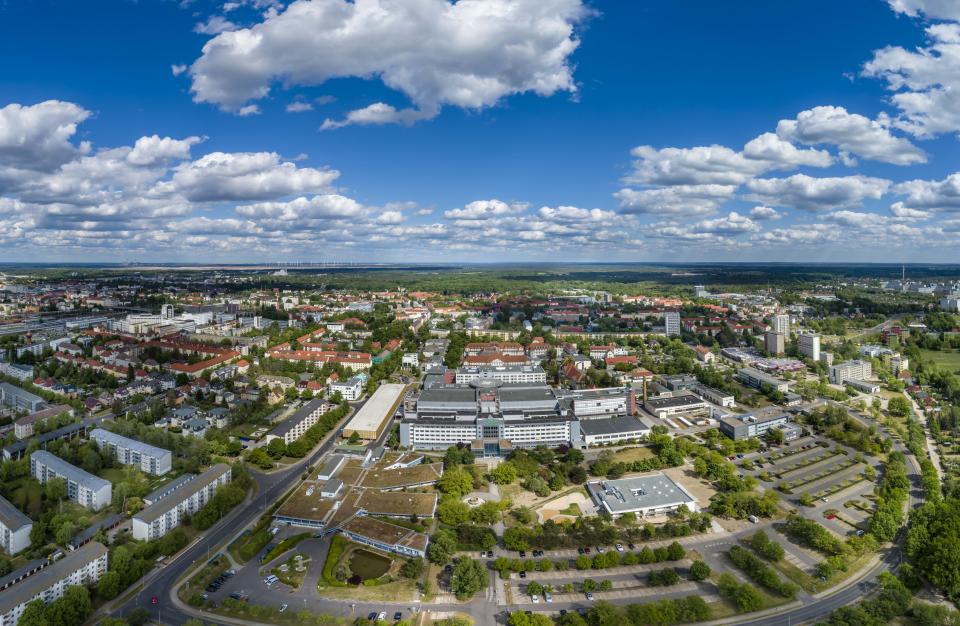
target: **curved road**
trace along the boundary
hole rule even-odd
[[[177,581],[198,562],[205,561],[217,552],[217,548],[252,523],[274,502],[299,481],[305,465],[316,465],[319,459],[333,448],[335,437],[329,437],[312,455],[285,469],[268,474],[252,472],[259,489],[255,497],[232,511],[220,522],[161,569],[153,571],[142,580],[143,590],[113,610],[114,614],[126,615],[137,606],[147,608],[156,622],[165,625],[180,625],[193,617],[200,617],[205,623],[226,626],[255,622],[214,617],[210,614],[181,609],[174,602]],[[856,582],[836,592],[773,615],[759,616],[753,619],[748,616],[734,622],[746,626],[780,626],[787,623],[798,624],[826,617],[832,610],[858,602],[874,588],[877,578],[882,572],[893,570],[899,565],[901,532],[896,544],[884,552],[881,559],[860,575]],[[505,623],[507,612],[530,606],[495,606],[488,587],[488,597],[479,596],[469,603],[453,605],[431,604],[420,607],[432,611],[459,611],[471,614],[479,624]],[[370,612],[405,610],[410,603],[401,604],[330,602],[331,613],[365,615]],[[909,501],[910,508],[917,508],[923,501],[919,465],[898,441],[894,447],[907,454],[908,476],[912,485]],[[562,609],[573,610],[590,604],[584,601],[551,604],[551,613]],[[867,416],[851,409],[854,415],[864,421],[871,419]],[[491,572],[491,586],[499,583]],[[157,597],[158,604],[152,604],[151,597]]]

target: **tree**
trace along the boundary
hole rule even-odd
[[[445,530],[438,530],[431,538],[428,549],[428,560],[432,563],[439,565],[447,564],[457,549],[457,541],[456,536],[449,531]]]
[[[247,461],[263,469],[269,469],[273,467],[273,462],[269,456],[263,448],[256,448],[249,453]]]
[[[487,575],[484,566],[478,561],[465,557],[461,557],[454,566],[450,582],[450,587],[459,601],[471,598],[476,593],[485,587],[487,582]]]
[[[532,581],[527,585],[526,589],[526,593],[531,596],[537,596],[543,594],[543,588],[541,584],[536,581]]]
[[[106,600],[110,600],[116,597],[122,589],[122,580],[120,574],[115,571],[107,571],[99,580],[97,586],[97,592],[100,597]]]
[[[400,574],[406,578],[411,579],[417,579],[422,575],[425,569],[425,565],[423,559],[419,558],[415,558],[406,561],[400,568]]]
[[[471,491],[473,487],[473,476],[466,470],[460,467],[446,469],[437,484],[438,488],[445,493],[454,497],[459,498]]]
[[[150,614],[147,608],[141,607],[136,607],[127,615],[127,620],[131,626],[142,626],[150,620]]]
[[[450,526],[455,526],[467,522],[470,517],[471,512],[468,505],[455,497],[448,496],[444,496],[437,508],[437,514],[438,518],[441,522]]]
[[[67,486],[66,481],[62,478],[54,478],[47,481],[45,485],[44,490],[48,500],[59,502],[67,497]]]
[[[43,601],[39,599],[29,602],[26,606],[17,623],[20,626],[52,626],[45,617],[46,607]]]
[[[701,581],[705,580],[710,576],[711,568],[703,561],[698,560],[691,564],[690,573],[692,579],[696,581]]]
[[[266,452],[271,458],[276,459],[283,457],[286,452],[286,445],[282,439],[278,438],[275,438],[270,441],[266,447]]]
[[[497,485],[506,485],[515,481],[517,477],[517,472],[515,466],[509,462],[502,462],[489,473],[491,478]]]
[[[911,408],[909,403],[905,397],[898,395],[889,399],[888,404],[888,412],[892,415],[901,417],[905,417],[909,415],[911,411]]]
[[[680,560],[684,558],[686,553],[682,545],[675,541],[667,547],[667,560],[673,561]]]

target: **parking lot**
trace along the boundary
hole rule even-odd
[[[743,474],[754,476],[764,488],[777,490],[784,501],[795,507],[800,514],[818,522],[841,537],[857,534],[865,529],[873,506],[872,497],[875,481],[868,479],[864,473],[869,465],[877,476],[881,474],[882,464],[878,458],[858,454],[855,450],[824,439],[805,437],[782,446],[744,455],[734,459]]]

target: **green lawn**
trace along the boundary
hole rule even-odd
[[[931,361],[940,367],[952,372],[960,370],[960,351],[942,351],[920,350],[924,359]]]

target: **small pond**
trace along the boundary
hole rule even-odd
[[[386,573],[390,569],[391,560],[384,556],[362,549],[357,549],[351,556],[350,564],[350,569],[353,574],[360,577],[362,580],[375,579]]]

